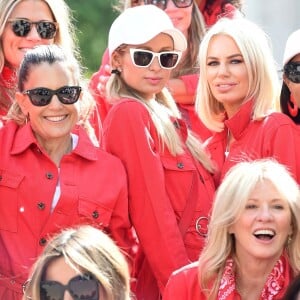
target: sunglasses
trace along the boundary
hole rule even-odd
[[[288,62],[284,67],[284,73],[288,79],[294,83],[300,83],[300,62]]]
[[[156,6],[164,10],[166,9],[167,5],[167,4],[169,0],[144,0],[144,4],[151,4]],[[191,6],[193,2],[193,0],[172,0],[172,1],[177,8],[185,8]]]
[[[61,103],[68,105],[70,104],[74,104],[79,98],[81,91],[81,87],[79,86],[64,86],[56,90],[52,90],[47,88],[41,87],[24,91],[21,93],[28,95],[31,102],[34,106],[44,106],[48,105],[51,101],[53,95],[56,95]]]
[[[173,51],[168,51],[160,52],[158,53],[147,50],[141,49],[136,49],[130,48],[130,54],[133,64],[138,67],[148,67],[153,61],[155,57],[158,57],[158,60],[161,68],[166,69],[172,69],[176,67],[179,61],[181,56],[181,52]]]
[[[88,274],[83,275],[79,275],[71,278],[67,285],[64,285],[58,282],[54,281],[41,281],[40,286],[40,296],[41,300],[63,300],[65,292],[67,289],[74,300],[79,300],[83,299],[90,300],[99,300],[99,281],[95,279],[92,275]]]
[[[24,19],[16,19],[14,20],[9,20],[6,22],[11,23],[12,32],[13,31],[16,36],[21,37],[26,37],[32,29],[32,25],[35,25],[40,38],[45,39],[53,39],[57,31],[57,23],[49,21],[42,21],[32,22],[28,20]]]

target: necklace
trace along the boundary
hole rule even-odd
[[[225,158],[227,158],[229,154],[230,149],[229,145],[230,143],[230,132],[231,131],[227,130],[226,144],[225,153],[224,151]]]

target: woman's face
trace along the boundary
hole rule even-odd
[[[266,261],[275,262],[281,254],[288,240],[288,236],[292,234],[292,214],[288,203],[269,180],[264,180],[256,185],[253,191],[250,195],[240,217],[229,229],[229,233],[235,236],[236,254],[239,261],[247,262],[260,261]]]
[[[55,39],[42,39],[39,35],[36,29],[36,25],[32,25],[31,29],[27,36],[21,37],[15,35],[12,29],[12,24],[9,22],[7,22],[2,35],[2,43],[5,60],[8,64],[16,68],[18,68],[23,57],[25,52],[29,49],[33,48],[37,45],[46,44],[52,44]],[[24,0],[18,3],[7,20],[24,19],[33,22],[42,21],[54,21],[51,11],[49,7],[45,1],[35,0]]]
[[[290,80],[285,76],[284,75],[284,80],[289,89],[291,94],[295,100],[299,108],[300,108],[300,83],[295,83]],[[299,52],[291,61],[291,62],[295,62],[299,63],[298,69],[299,67],[299,74],[300,72],[300,54]]]
[[[74,104],[64,104],[58,100],[57,95],[53,95],[49,104],[44,106],[36,106],[31,103],[29,95],[18,92],[16,98],[24,114],[29,116],[32,129],[39,143],[47,150],[47,145],[54,144],[58,144],[65,141],[69,141],[71,132],[79,118],[80,99]],[[28,77],[24,85],[24,91],[40,87],[43,87],[55,90],[64,86],[72,86],[76,85],[70,70],[66,68],[65,64],[57,62],[53,64],[43,63],[37,66],[31,66]]]
[[[76,295],[76,299],[90,299],[97,300],[101,299],[105,300],[104,296],[98,281],[86,275],[86,277],[82,277],[82,273],[76,270],[67,264],[64,257],[60,257],[51,261],[49,265],[47,266],[41,287],[41,293],[45,295],[45,299],[58,299],[71,300],[75,299],[71,295],[72,293]],[[58,295],[63,295],[62,297],[58,297]],[[68,285],[67,289],[63,288]]]
[[[137,91],[146,100],[153,99],[154,95],[161,91],[169,79],[171,73],[171,69],[167,69],[161,68],[157,57],[155,57],[148,67],[142,67],[136,66],[133,62],[130,53],[130,49],[138,49],[151,51],[157,53],[165,51],[173,51],[173,40],[168,34],[160,33],[148,42],[140,45],[128,46],[120,53],[115,51],[113,54],[113,65],[114,67],[122,70],[120,75],[125,82],[132,88]]]
[[[247,96],[249,84],[248,72],[241,52],[232,38],[226,35],[216,35],[210,40],[207,53],[206,62],[207,81],[212,94],[217,101],[223,104],[223,105],[229,117],[235,114]]]

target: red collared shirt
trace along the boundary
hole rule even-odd
[[[20,285],[27,279],[28,273],[37,256],[41,253],[50,236],[64,228],[81,224],[90,224],[106,231],[112,236],[121,247],[127,248],[127,232],[130,225],[128,214],[128,199],[126,175],[121,162],[116,158],[93,145],[82,127],[73,132],[79,136],[78,144],[74,150],[62,158],[59,172],[56,166],[45,152],[39,147],[29,124],[19,128],[14,122],[10,122],[0,130],[0,210],[1,214],[0,221],[0,299],[20,299]],[[51,214],[50,210],[53,197],[58,179],[59,175],[61,194],[58,203]]]
[[[138,280],[139,289],[143,294],[144,299],[151,299],[150,293],[156,289],[149,282],[153,272],[155,277],[154,286],[157,281],[162,291],[172,271],[190,262],[196,260],[204,244],[204,237],[198,234],[196,227],[197,223],[199,231],[201,225],[206,229],[207,222],[201,223],[204,219],[198,219],[208,217],[211,207],[214,191],[213,179],[200,163],[196,165],[190,154],[186,151],[181,155],[174,156],[170,154],[166,147],[163,153],[159,150],[161,143],[157,131],[146,107],[140,101],[129,99],[123,99],[111,108],[103,125],[103,140],[105,149],[120,158],[123,162],[127,172],[129,184],[129,206],[130,216],[141,244],[146,260],[137,260]],[[179,230],[178,223],[186,204],[192,197],[198,199],[192,221],[184,237]],[[184,123],[177,119],[177,129],[184,142],[186,135],[186,127]],[[196,173],[196,183],[193,183],[193,178]],[[196,184],[195,190],[192,185]]]
[[[300,184],[299,154],[300,146],[300,139],[299,130],[296,125],[292,122],[290,118],[283,114],[275,112],[270,114],[261,120],[252,121],[251,116],[253,102],[249,101],[244,103],[238,112],[234,116],[229,119],[225,120],[225,128],[222,132],[216,133],[207,141],[207,148],[210,153],[213,160],[217,164],[219,171],[215,176],[215,182],[217,187],[229,169],[238,162],[271,157],[288,167],[288,168]],[[228,129],[233,136],[234,140],[229,149],[227,143],[227,135]],[[226,150],[229,150],[227,158],[225,154]]]

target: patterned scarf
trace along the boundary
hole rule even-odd
[[[2,71],[0,75],[0,115],[5,115],[7,112],[10,106],[13,101],[13,97],[15,92],[17,79],[16,70],[13,69],[7,66],[4,66]]]
[[[283,254],[276,263],[273,268],[267,279],[260,297],[261,300],[270,300],[281,299],[277,297],[282,295],[282,293],[288,284],[290,280],[290,269],[287,258]],[[226,262],[218,293],[217,300],[234,300],[241,299],[241,297],[236,290],[236,286],[234,270],[234,262],[232,258],[228,258]]]

